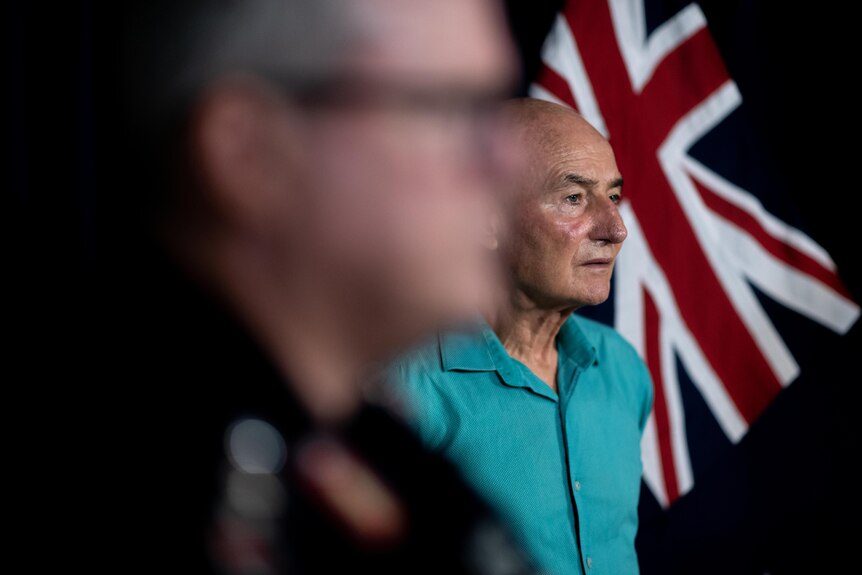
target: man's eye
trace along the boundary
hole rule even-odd
[[[581,201],[581,195],[582,194],[579,193],[575,194],[571,194],[566,197],[566,201],[571,204],[579,204]]]
[[[609,196],[611,200],[614,204],[618,204],[622,201],[620,200],[622,199],[620,194],[613,194]]]

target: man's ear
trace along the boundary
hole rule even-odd
[[[203,196],[217,216],[231,225],[239,226],[258,233],[265,233],[270,225],[284,224],[284,220],[274,221],[289,209],[292,171],[298,163],[291,148],[290,117],[283,99],[268,85],[252,78],[230,78],[211,86],[198,102],[190,130],[192,155]]]

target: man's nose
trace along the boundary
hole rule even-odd
[[[614,244],[620,244],[627,238],[627,230],[618,209],[618,205],[608,198],[602,198],[598,201],[593,203],[592,207],[594,211],[593,218],[593,226],[591,232],[591,240],[598,241]]]

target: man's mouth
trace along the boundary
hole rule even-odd
[[[607,267],[613,263],[613,258],[595,258],[585,261],[581,264],[582,266],[595,267]]]

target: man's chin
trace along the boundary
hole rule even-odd
[[[609,282],[601,286],[595,286],[594,288],[580,291],[571,298],[573,302],[577,304],[577,307],[598,305],[604,303],[609,298],[610,292],[610,287]]]
[[[446,281],[435,292],[438,297],[431,305],[437,304],[437,309],[441,310],[438,320],[447,325],[462,325],[466,322],[475,321],[477,317],[493,315],[508,298],[507,288],[508,284],[501,272],[496,266],[491,265],[484,259],[457,270],[453,270]]]
[[[584,305],[590,306],[594,306],[602,304],[606,302],[608,298],[608,295],[606,295],[602,297],[598,297],[593,299]]]
[[[462,326],[466,323],[472,322],[483,316],[487,317],[495,312],[504,301],[498,289],[492,289],[483,283],[481,286],[472,286],[466,287],[460,292],[439,308],[441,312],[436,319],[437,323],[446,328]]]
[[[437,283],[436,287],[428,283],[422,292],[415,291],[409,299],[408,309],[412,312],[403,320],[411,322],[410,328],[433,332],[437,330],[463,326],[496,309],[503,301],[500,282],[491,282],[489,277],[483,277],[479,274],[472,274],[472,277],[461,276],[460,281]]]

